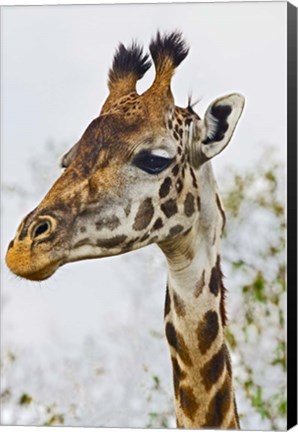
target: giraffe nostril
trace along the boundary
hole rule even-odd
[[[51,224],[48,220],[44,220],[36,225],[33,230],[32,234],[32,238],[34,239],[40,236],[49,232],[51,228]]]
[[[12,248],[14,245],[14,240],[11,240],[9,244],[8,249]]]

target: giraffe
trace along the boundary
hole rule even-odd
[[[77,143],[61,158],[63,172],[37,207],[24,218],[8,247],[6,262],[12,273],[30,280],[39,281],[48,278],[62,265],[80,260],[122,254],[156,242],[166,257],[168,273],[164,314],[166,335],[172,364],[174,400],[178,428],[207,428],[240,429],[233,387],[231,361],[224,337],[224,329],[226,325],[225,294],[220,258],[220,242],[225,223],[225,215],[210,160],[222,151],[230,141],[244,106],[244,97],[236,93],[220,97],[211,103],[201,119],[189,101],[187,108],[176,107],[171,89],[171,80],[175,70],[188,54],[189,49],[180,32],[158,33],[150,42],[149,50],[155,67],[155,77],[151,86],[141,94],[137,93],[136,84],[151,66],[151,59],[135,41],[128,48],[121,44],[117,48],[108,76],[109,94],[98,116],[90,124]]]

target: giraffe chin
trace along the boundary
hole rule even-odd
[[[59,265],[52,265],[31,273],[18,274],[18,276],[31,281],[42,281],[47,279],[53,275],[56,271],[58,269]]]
[[[58,269],[59,265],[55,265],[55,266],[52,265],[39,270],[38,271],[30,272],[17,271],[10,269],[16,276],[32,281],[42,281],[47,279],[53,275],[57,269]]]

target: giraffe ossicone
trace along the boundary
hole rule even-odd
[[[62,157],[61,164],[64,171],[37,207],[24,218],[8,248],[6,262],[12,273],[30,280],[45,280],[63,265],[74,261],[122,254],[155,242],[166,255],[169,271],[165,310],[166,333],[172,360],[177,423],[178,427],[197,428],[201,427],[238,429],[239,425],[233,390],[231,362],[224,338],[226,319],[224,303],[225,291],[222,280],[219,248],[225,217],[211,165],[211,159],[223,150],[230,141],[244,106],[244,97],[235,93],[216,99],[201,118],[189,104],[186,108],[176,107],[171,89],[171,79],[175,70],[188,54],[188,48],[179,32],[162,35],[158,32],[148,48],[156,70],[154,82],[142,95],[137,93],[136,84],[151,66],[151,59],[136,42],[127,48],[121,43],[116,52],[108,77],[109,94],[98,117],[92,121],[78,142]]]

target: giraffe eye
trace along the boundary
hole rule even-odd
[[[167,168],[172,162],[175,158],[168,158],[150,153],[148,152],[140,152],[133,160],[133,164],[144,171],[150,174],[157,174],[161,172]]]

